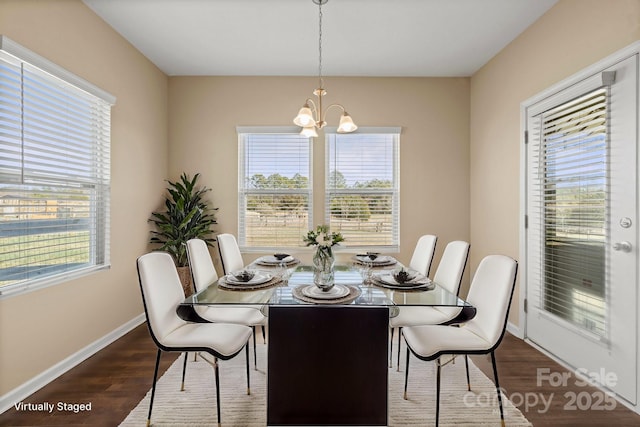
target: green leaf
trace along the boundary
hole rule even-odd
[[[200,174],[196,173],[191,179],[186,173],[182,173],[179,180],[175,182],[167,180],[167,195],[164,202],[165,212],[152,212],[151,216],[148,221],[155,225],[155,230],[151,231],[150,243],[157,245],[156,250],[163,250],[171,254],[178,266],[187,266],[186,247],[186,241],[193,238],[200,238],[210,245],[216,240],[211,237],[213,231],[211,227],[217,223],[214,213],[219,208],[212,208],[204,198],[205,194],[212,190],[205,187],[197,188],[197,182]]]

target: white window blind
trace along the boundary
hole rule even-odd
[[[531,136],[532,152],[536,153],[531,167],[534,195],[531,199],[532,212],[536,213],[530,221],[531,232],[539,237],[538,244],[531,248],[531,253],[539,258],[539,262],[531,264],[536,268],[539,281],[537,297],[531,302],[538,308],[600,336],[606,335],[605,290],[605,246],[607,235],[607,88],[599,88],[544,112],[530,119],[532,132]]]
[[[326,130],[325,218],[332,231],[341,232],[345,239],[343,246],[358,248],[377,248],[387,251],[398,250],[399,244],[399,128],[362,128],[357,133],[341,134]]]
[[[238,129],[239,143],[239,230],[238,234],[239,246],[243,249],[274,249],[286,247],[298,247],[302,245],[302,236],[309,230],[312,220],[311,139],[301,136],[296,128],[264,128],[242,127]]]
[[[0,54],[0,292],[4,294],[19,289],[53,283],[109,265],[110,124],[110,111],[114,98],[2,36]]]

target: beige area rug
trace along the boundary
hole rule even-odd
[[[216,404],[213,368],[199,357],[195,363],[191,353],[188,360],[185,391],[179,392],[183,359],[181,356],[158,381],[152,416],[152,426],[216,426]],[[500,421],[496,392],[493,383],[470,360],[471,392],[467,391],[463,358],[458,358],[456,362],[442,367],[442,378],[440,420],[440,426],[500,426]],[[251,359],[251,395],[246,395],[245,356],[243,352],[232,360],[220,362],[222,423],[223,427],[238,426],[249,427],[266,426],[266,345],[258,343],[258,371],[254,370]],[[408,401],[402,398],[404,383],[404,349],[401,371],[397,372],[395,366],[389,369],[389,426],[427,426],[435,424],[435,362],[423,362],[411,356]],[[145,426],[148,411],[151,391],[126,418],[120,426]],[[506,426],[528,426],[532,425],[517,408],[503,396]],[[149,372],[150,379],[153,373]]]

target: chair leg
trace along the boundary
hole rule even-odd
[[[403,399],[407,400],[407,389],[408,383],[409,369],[409,365],[410,351],[408,346],[407,344],[406,355],[405,378],[404,391]]]
[[[151,418],[152,410],[155,394],[156,385],[159,365],[161,355],[161,351],[162,350],[158,349],[157,354],[153,380],[152,385],[152,389],[150,401],[149,411],[146,425],[149,427],[151,424]]]
[[[249,357],[249,346],[248,341],[245,347],[246,351],[246,365],[247,385],[247,394],[249,395],[251,394],[250,387],[250,378]]]
[[[468,391],[471,391],[470,384],[469,368],[468,361],[468,355],[465,355],[465,362],[466,376],[468,388]]]
[[[402,327],[399,327],[398,330],[398,348],[397,367],[397,372],[401,371],[400,370],[400,359],[401,343],[402,331]]]
[[[438,427],[439,423],[439,405],[440,399],[441,377],[441,368],[440,359],[439,357],[436,361],[437,372],[436,375],[436,415],[435,426]]]
[[[393,340],[394,336],[395,328],[391,328],[390,346],[389,359],[389,368],[392,368],[393,350]]]
[[[254,357],[254,370],[257,370],[257,357],[256,338],[256,333],[255,326],[252,326],[253,334],[253,339]]]
[[[213,362],[216,392],[217,412],[217,418],[218,426],[220,427],[221,425],[221,413],[220,402],[221,398],[220,397],[219,374],[218,359],[214,357],[214,364]]]
[[[183,369],[182,376],[181,388],[180,391],[184,391],[184,387],[185,381],[186,372],[187,362],[188,352],[185,352],[184,355]]]
[[[502,427],[506,426],[505,425],[502,401],[499,383],[498,379],[498,375],[495,357],[495,355],[493,351],[491,353],[491,358],[494,375],[494,379],[498,396],[499,407]]]
[[[266,329],[264,325],[261,325],[261,328],[263,340],[263,344],[266,344],[266,334],[265,329]]]

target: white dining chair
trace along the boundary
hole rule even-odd
[[[431,235],[422,235],[419,239],[415,247],[408,267],[414,270],[425,276],[429,276],[431,266],[434,256],[437,240],[437,236]]]
[[[267,319],[258,307],[220,305],[210,306],[196,306],[194,308],[197,314],[202,318],[210,322],[215,322],[241,324],[252,327],[253,333],[254,361],[254,369],[257,369],[257,356],[255,326],[261,326],[262,329],[263,341],[265,341],[265,326]],[[206,288],[218,280],[218,275],[216,271],[206,241],[199,239],[192,239],[187,241],[187,254],[195,291],[198,292]]]
[[[143,304],[150,334],[158,349],[156,358],[147,424],[150,425],[160,359],[162,352],[203,352],[213,356],[213,361],[201,355],[202,359],[211,364],[214,369],[214,379],[216,390],[218,426],[221,418],[218,359],[225,360],[233,358],[245,347],[246,351],[247,393],[250,394],[248,341],[251,335],[251,328],[243,325],[219,323],[191,323],[180,318],[175,311],[178,305],[186,298],[172,257],[166,252],[152,252],[137,258],[137,268]],[[187,357],[185,353],[182,381],[183,390]]]
[[[405,327],[403,333],[407,346],[405,376],[404,398],[407,399],[410,353],[425,361],[436,360],[436,427],[439,422],[439,412],[441,369],[442,365],[440,359],[441,355],[450,355],[463,354],[468,368],[467,354],[490,354],[498,398],[501,421],[504,427],[504,414],[494,351],[499,345],[505,333],[509,309],[511,304],[517,271],[517,262],[508,256],[498,255],[491,255],[484,258],[478,266],[471,285],[467,300],[476,310],[475,317],[461,325],[426,325]],[[468,387],[470,388],[469,379],[467,370]]]
[[[397,370],[400,371],[400,347],[402,328],[406,326],[414,326],[424,324],[441,324],[452,320],[460,313],[461,309],[457,307],[435,306],[401,306],[397,316],[390,318],[390,325],[392,338],[390,352],[390,367],[392,363],[393,337],[396,327],[398,330],[398,349]],[[453,241],[448,243],[439,262],[433,281],[454,295],[458,295],[469,255],[470,245],[467,241]]]
[[[433,259],[434,257],[437,240],[437,236],[433,235],[423,235],[418,240],[415,247],[410,261],[408,267],[427,277],[428,277]],[[393,345],[393,339],[395,331],[395,327],[390,324],[391,330],[390,347],[389,352],[390,362],[389,366],[391,367],[392,363]]]
[[[217,235],[218,247],[224,273],[227,274],[234,271],[242,269],[244,266],[243,258],[236,239],[234,235],[226,233]]]

